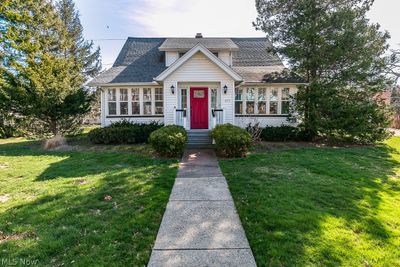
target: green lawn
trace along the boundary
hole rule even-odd
[[[385,145],[374,147],[332,148],[301,148],[254,154],[245,159],[223,160],[219,163],[228,180],[229,186],[256,260],[259,266],[400,266],[400,136],[388,140]]]
[[[39,266],[71,266],[143,266],[147,263],[177,170],[177,161],[159,159],[135,153],[123,153],[100,151],[46,152],[40,149],[40,145],[36,142],[25,141],[21,139],[0,140],[0,259],[23,260],[38,260]]]

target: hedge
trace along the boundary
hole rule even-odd
[[[152,122],[147,124],[143,123],[133,123],[126,121],[123,121],[114,123],[107,127],[94,129],[88,135],[89,139],[92,143],[99,144],[125,144],[142,143],[147,142],[149,137],[152,132],[162,127],[163,125],[156,122]]]
[[[276,127],[268,126],[263,129],[261,135],[261,140],[266,141],[308,141],[309,139],[308,135],[303,131],[297,127],[290,126],[286,125]]]
[[[218,155],[224,157],[241,157],[245,156],[251,144],[251,137],[249,133],[245,130],[237,126],[229,124],[225,124],[221,125],[217,125],[211,132],[212,137],[215,141],[216,145],[216,150]]]

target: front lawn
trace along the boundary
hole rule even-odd
[[[400,137],[391,138],[385,145],[373,147],[333,148],[301,148],[255,154],[243,159],[223,160],[219,163],[225,175],[256,260],[259,266],[400,266]]]
[[[159,159],[136,153],[122,153],[102,151],[80,151],[48,152],[41,150],[39,143],[16,139],[0,140],[0,259],[7,259],[10,264],[16,261],[20,264],[25,260],[37,262],[39,266],[47,265],[54,266],[143,266],[147,263],[177,170],[177,161]]]

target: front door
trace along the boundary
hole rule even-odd
[[[191,110],[190,114],[191,124],[191,129],[208,129],[208,88],[190,88],[190,100]]]

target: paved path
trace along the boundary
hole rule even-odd
[[[205,266],[256,266],[252,253],[237,213],[225,178],[222,174],[213,150],[204,149],[192,150],[186,151],[180,165],[178,173],[155,243],[148,266],[194,266],[198,267]]]

